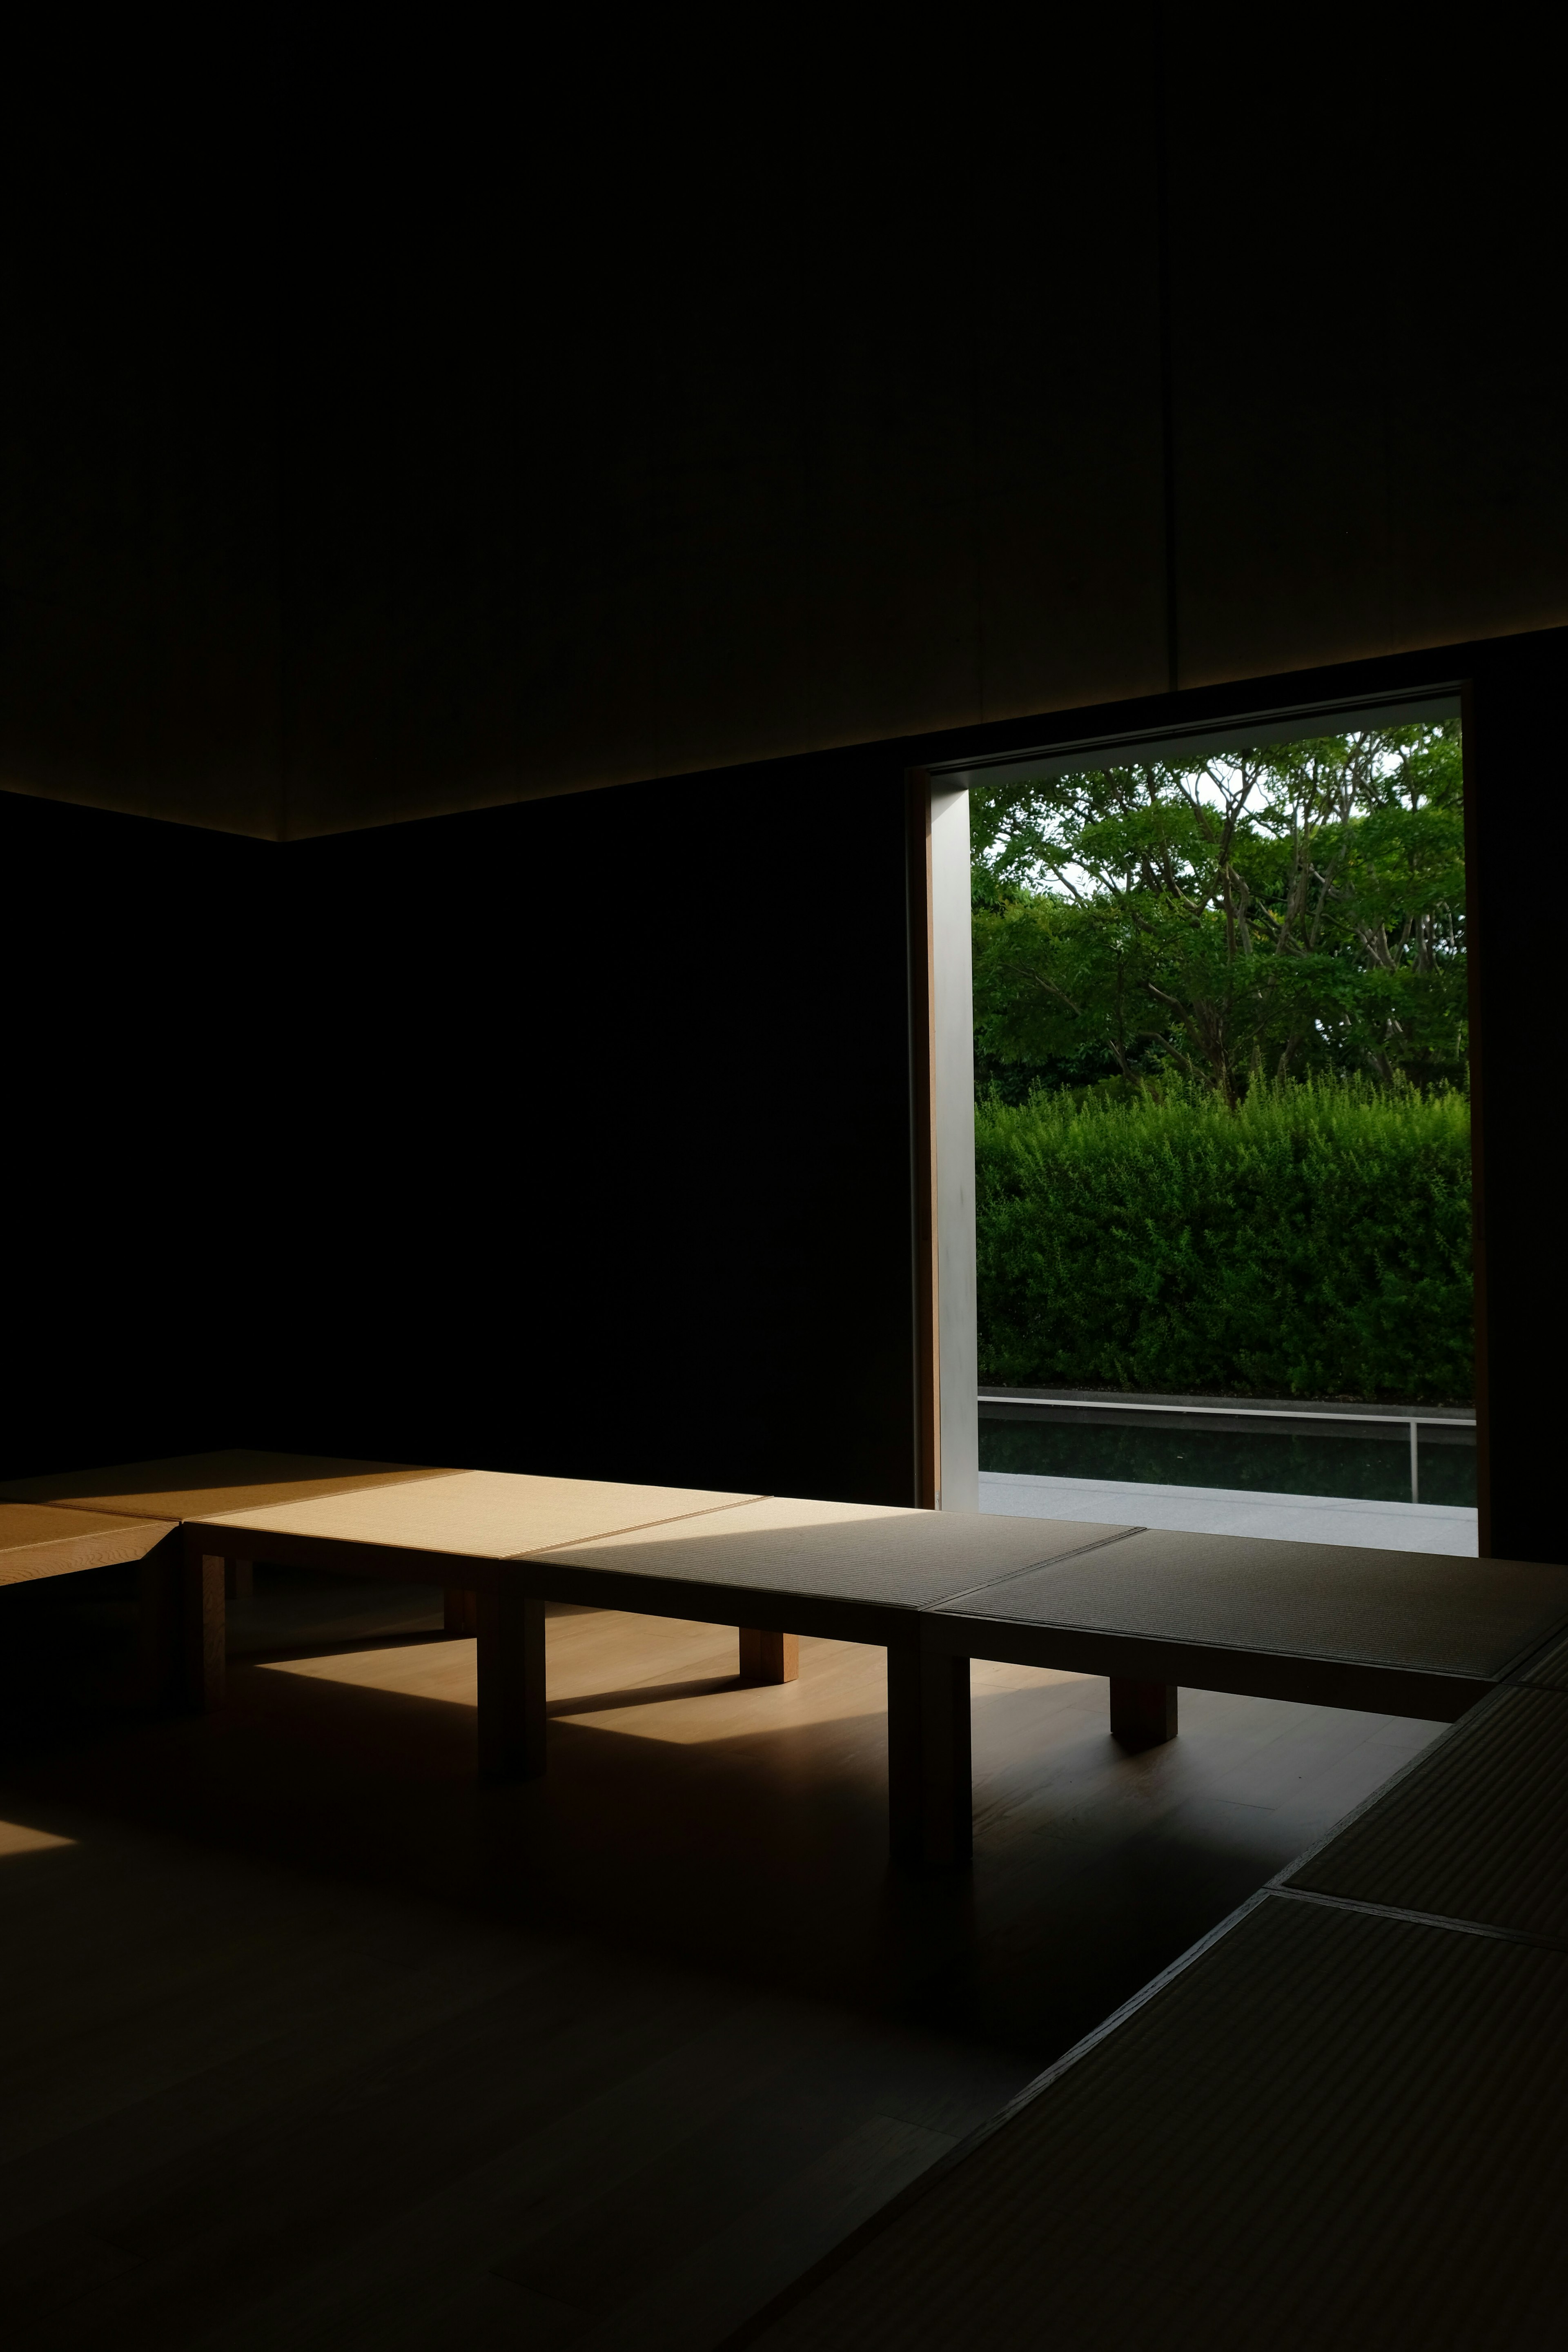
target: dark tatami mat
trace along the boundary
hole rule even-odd
[[[1488,1560],[1290,1541],[1144,1529],[1110,1545],[947,1602],[942,1613],[1090,1628],[1236,1648],[1399,1664],[1414,1670],[1489,1676],[1499,1675],[1531,1644],[1549,1639],[1568,1614],[1568,1568],[1553,1564]]]
[[[1523,2352],[1560,2345],[1568,2284],[1568,2140],[1560,2125],[1568,2092],[1568,1956],[1552,1949],[1272,1896],[1019,2113],[917,2195],[795,2303],[736,2338],[777,2352],[1102,2352],[1273,2347],[1485,2347]]]
[[[1564,1634],[1522,1669],[1519,1678],[1524,1683],[1568,1691],[1568,1634]]]
[[[1513,1685],[1487,1702],[1423,1758],[1397,1784],[1291,1874],[1289,1885],[1336,1896],[1568,1940],[1568,1694]]]

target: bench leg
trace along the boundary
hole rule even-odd
[[[781,1685],[798,1679],[798,1637],[793,1634],[742,1627],[739,1632],[739,1675],[743,1683],[756,1685]]]
[[[504,1582],[477,1593],[477,1617],[479,1767],[488,1780],[540,1778],[545,1771],[545,1662],[544,1602],[522,1596]]]
[[[889,1774],[891,1852],[895,1862],[918,1866],[952,1866],[968,1860],[973,1846],[970,1693],[970,1661],[926,1650],[921,1643],[888,1648],[889,1705]]]
[[[156,1544],[138,1563],[138,1684],[144,1701],[160,1706],[173,1706],[180,1699],[184,1682],[184,1646],[183,1605],[184,1561],[183,1538],[177,1529]]]
[[[156,1545],[139,1563],[139,1681],[147,1701],[199,1713],[222,1704],[226,1679],[225,1559],[188,1549],[177,1530]]]
[[[203,1713],[221,1705],[225,1696],[226,1631],[225,1558],[193,1550],[185,1553],[181,1594],[178,1704],[191,1712]]]
[[[1138,1750],[1162,1744],[1178,1736],[1178,1698],[1177,1686],[1114,1677],[1110,1682],[1110,1736],[1130,1750]]]
[[[444,1587],[444,1633],[447,1638],[473,1637],[478,1632],[477,1595],[471,1591],[451,1586]]]

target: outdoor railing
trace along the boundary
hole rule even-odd
[[[981,1389],[978,1404],[1003,1404],[1016,1408],[1062,1412],[1108,1412],[1294,1422],[1307,1421],[1368,1425],[1405,1424],[1408,1425],[1411,1502],[1419,1502],[1419,1432],[1423,1427],[1475,1429],[1475,1416],[1454,1412],[1424,1414],[1395,1409],[1372,1409],[1360,1412],[1289,1406],[1262,1406],[1230,1401],[1204,1403],[1176,1402],[1123,1397],[1096,1398],[1070,1395],[1053,1396],[1034,1391]]]

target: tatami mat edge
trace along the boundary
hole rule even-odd
[[[1568,1691],[1568,1633],[1564,1634],[1520,1668],[1514,1679],[1521,1683]]]
[[[1568,1942],[1568,1693],[1514,1685],[1479,1707],[1352,1821],[1286,1876],[1284,1885],[1340,1897]]]

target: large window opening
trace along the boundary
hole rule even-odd
[[[968,788],[972,879],[980,1507],[1457,1552],[1477,1549],[1462,747],[1458,694],[1378,708],[1293,714],[1188,736],[1070,747],[941,779]]]

